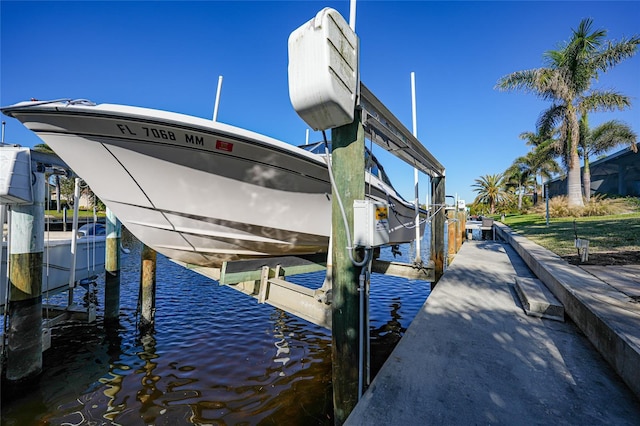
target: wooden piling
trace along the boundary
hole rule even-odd
[[[347,252],[348,242],[336,193],[332,195],[332,280],[333,290],[332,313],[332,364],[334,415],[335,424],[343,424],[359,399],[359,342],[361,337],[359,327],[360,311],[358,287],[359,283],[360,268],[353,265]],[[357,199],[363,200],[365,196],[364,173],[364,133],[359,109],[357,110],[353,123],[332,129],[332,160],[334,179],[346,213],[349,229],[353,229],[353,201]]]
[[[444,234],[445,212],[445,176],[440,177],[432,177],[431,181],[432,207],[435,212],[432,217],[431,242],[431,259],[434,263],[434,277],[435,281],[431,284],[433,289],[444,272],[444,261],[445,257],[444,248]]]
[[[44,172],[34,172],[32,183],[33,205],[16,205],[11,209],[9,292],[8,320],[10,325],[7,335],[8,342],[7,351],[6,377],[8,381],[25,383],[37,378],[42,371],[42,277],[44,242],[44,219],[45,185]]]
[[[448,237],[447,254],[447,264],[451,264],[457,252],[457,235],[456,228],[457,230],[456,217],[455,210],[447,210],[446,214],[447,218],[447,233]]]
[[[107,208],[106,215],[106,232],[105,263],[105,311],[104,318],[106,321],[115,320],[119,318],[120,284],[120,254],[121,232],[121,226],[120,222],[112,211]]]
[[[146,245],[143,245],[141,256],[140,298],[140,319],[139,326],[140,330],[145,331],[152,330],[154,326],[155,308],[156,278],[156,263],[157,255],[155,251]]]
[[[458,246],[457,251],[459,251],[466,237],[466,211],[464,210],[459,210],[457,213],[458,221],[459,225],[458,234],[457,241],[458,239]]]

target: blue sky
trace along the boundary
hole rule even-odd
[[[4,106],[28,99],[86,98],[98,103],[116,103],[169,110],[202,117],[212,117],[219,74],[224,77],[218,120],[262,133],[293,144],[304,144],[307,126],[294,111],[289,100],[287,74],[287,41],[289,34],[326,6],[335,8],[348,20],[350,2],[286,1],[107,2],[15,1],[1,0],[0,5],[0,104]],[[595,27],[609,30],[607,38],[615,40],[640,33],[640,1],[496,1],[359,1],[357,5],[356,32],[360,39],[360,67],[362,81],[410,130],[412,126],[410,72],[416,72],[418,138],[446,168],[446,192],[471,202],[475,196],[471,186],[479,176],[503,172],[515,158],[530,150],[518,136],[521,132],[534,130],[538,114],[549,105],[532,95],[518,92],[499,92],[493,88],[499,78],[511,72],[543,66],[542,55],[570,38],[571,32],[583,18],[593,18]],[[613,118],[624,121],[640,134],[640,53],[601,77],[595,87],[613,88],[631,97],[634,106],[624,112],[591,114],[589,123],[593,126]],[[406,198],[413,198],[413,169],[374,146],[374,153],[381,158],[393,182]],[[14,119],[2,116],[6,123],[5,142],[33,146],[41,141]],[[424,203],[429,179],[420,175],[421,199]],[[311,131],[311,141],[320,140],[321,134]]]

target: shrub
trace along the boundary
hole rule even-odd
[[[599,195],[595,195],[591,197],[590,202],[585,205],[581,212],[581,216],[600,216],[609,215],[615,213],[612,202]]]
[[[591,197],[591,201],[581,208],[568,206],[568,198],[565,196],[558,196],[554,197],[549,200],[549,216],[553,218],[570,217],[588,217],[614,215],[631,213],[640,211],[640,199],[634,197],[614,198],[606,198],[602,195],[597,194]],[[546,203],[542,202],[532,208],[526,209],[524,213],[532,213],[546,216]]]
[[[557,196],[549,199],[549,216],[553,218],[566,217],[579,217],[575,208],[570,208],[568,204],[568,198],[565,196]]]

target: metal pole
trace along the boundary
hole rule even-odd
[[[105,261],[105,315],[104,319],[108,321],[117,319],[119,315],[120,277],[120,256],[121,226],[120,222],[111,210],[107,207],[106,214],[106,234]]]
[[[414,167],[415,206],[415,237],[416,255],[414,261],[417,265],[422,263],[421,256],[421,241],[420,226],[419,203],[419,180],[418,169]],[[417,138],[417,124],[416,107],[415,84],[415,73],[411,71],[411,85],[412,107],[413,136]]]
[[[17,205],[11,208],[9,292],[9,313],[8,318],[11,325],[8,331],[7,360],[6,378],[11,381],[30,381],[38,376],[42,370],[42,275],[44,244],[44,203],[45,183],[44,172],[32,172],[33,205]],[[34,164],[32,170],[37,170]]]
[[[549,194],[548,181],[545,185],[545,192],[546,212],[546,226],[549,226]]]
[[[73,200],[74,202],[73,208],[74,210],[72,222],[71,249],[71,264],[70,268],[69,283],[68,304],[70,307],[73,303],[73,299],[75,284],[75,278],[77,258],[77,242],[78,220],[79,209],[80,189],[80,179],[75,177],[74,196]]]
[[[350,3],[350,11],[349,24],[351,29],[355,32],[356,18],[356,0],[351,0]]]
[[[223,78],[223,76],[219,76],[214,107],[213,120],[214,122],[217,121],[217,117],[218,113],[221,90],[221,89]]]

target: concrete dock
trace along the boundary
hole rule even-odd
[[[572,282],[579,286],[588,281],[585,293],[618,291],[578,267],[569,265],[535,244],[530,247],[520,239],[513,244],[494,241],[472,241],[466,242],[386,362],[345,423],[349,425],[504,424],[601,424],[640,425],[640,400],[633,389],[634,374],[640,371],[640,363],[634,363],[640,347],[640,305],[623,293],[611,299],[587,298],[578,290],[569,288]],[[546,270],[551,275],[560,275],[559,284],[563,289],[558,299],[564,304],[566,322],[526,315],[515,288],[515,277],[536,278],[537,274],[545,275]],[[594,334],[606,336],[614,353],[601,354],[591,340]],[[519,240],[531,257],[554,265],[528,265],[514,248]],[[593,308],[589,304],[615,303],[613,309]],[[497,228],[498,233],[509,242],[508,228]],[[584,320],[585,315],[594,317],[601,330]],[[622,370],[614,364],[621,356]],[[580,278],[576,281],[569,272],[576,272]],[[592,328],[583,332],[578,325]],[[531,269],[541,268],[535,275]]]

